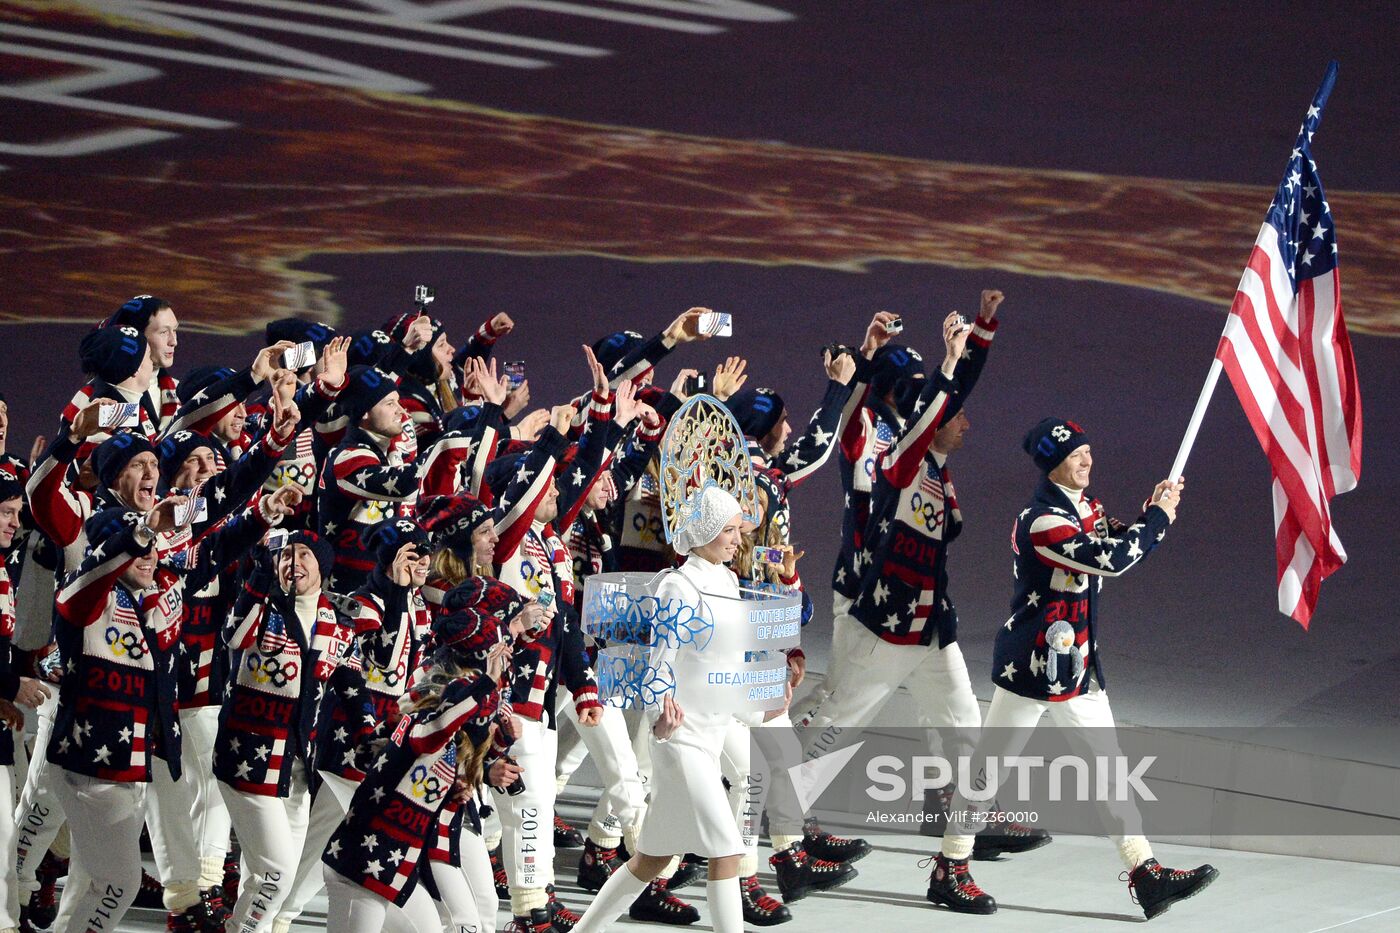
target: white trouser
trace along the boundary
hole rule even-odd
[[[553,883],[554,852],[552,819],[555,801],[555,761],[557,733],[542,722],[518,717],[522,734],[512,744],[510,752],[521,768],[525,787],[523,793],[513,796],[493,788],[492,793],[503,831],[502,859],[509,883],[514,911],[521,916],[530,907],[544,907],[545,886]]]
[[[322,784],[312,798],[309,819],[292,888],[279,910],[277,921],[279,929],[289,928],[292,921],[302,913],[309,902],[322,890],[324,883],[321,858],[333,834],[343,821],[358,783],[336,775],[318,771]]]
[[[417,885],[403,906],[397,906],[382,897],[347,879],[328,866],[324,866],[324,879],[328,897],[328,912],[325,929],[338,933],[441,933],[442,928],[431,898],[421,885]]]
[[[267,933],[283,902],[290,892],[306,832],[310,808],[310,800],[304,763],[298,758],[293,765],[289,796],[282,798],[243,793],[220,782],[219,788],[228,808],[241,848],[241,877],[239,897],[234,909],[230,930],[234,933]]]
[[[869,726],[902,684],[910,690],[918,726],[940,730],[945,743],[941,753],[948,758],[971,752],[981,720],[980,711],[960,648],[955,642],[942,650],[938,646],[896,645],[884,641],[853,619],[846,627],[844,652],[847,659],[845,672],[827,699],[812,713],[803,741],[806,757],[818,757],[849,741],[857,727]]]
[[[614,848],[625,833],[634,841],[646,812],[644,790],[627,723],[620,709],[604,706],[600,724],[591,727],[580,725],[572,695],[560,688],[555,720],[567,719],[592,758],[603,784],[604,791],[594,809],[588,831],[589,838],[595,843],[610,848]]]
[[[556,769],[556,792],[561,793],[589,753],[588,747],[583,742],[581,728],[576,725],[576,718],[567,722],[560,716],[556,707],[556,721],[558,736],[558,743]]]
[[[1054,726],[1068,730],[1065,736],[1075,753],[1090,761],[1105,755],[1111,760],[1120,754],[1111,707],[1106,692],[1094,690],[1068,700],[1055,702],[1032,700],[998,687],[994,691],[980,739],[973,754],[970,771],[978,785],[985,783],[985,800],[969,802],[959,790],[953,795],[950,812],[969,811],[987,812],[991,807],[994,794],[1004,775],[1000,768],[987,769],[986,762],[991,758],[1003,759],[1020,754],[1043,715],[1048,712]],[[1131,868],[1152,854],[1141,834],[1141,819],[1136,808],[1125,793],[1119,801],[1117,775],[1109,768],[1105,809],[1111,825],[1118,830],[1111,836],[1126,860],[1134,858]],[[957,828],[984,827],[985,822],[950,827],[943,837],[942,852],[950,858],[965,858],[973,843],[973,834],[952,832]]]
[[[182,737],[182,780],[188,784],[192,793],[192,821],[196,847],[200,858],[199,887],[203,889],[223,885],[224,864],[229,848],[231,823],[228,810],[212,771],[213,750],[217,735],[220,706],[214,705],[179,711]]]
[[[813,713],[833,692],[846,674],[850,647],[851,627],[864,628],[850,613],[851,599],[833,592],[833,626],[831,646],[826,669],[820,685],[804,697],[800,706],[794,705],[794,712],[800,709],[801,713],[797,718],[798,723],[804,725]]]
[[[734,719],[726,732],[720,758],[721,773],[728,784],[728,796],[743,843],[739,872],[739,877],[749,877],[757,872],[758,863],[757,856],[761,809],[753,804],[751,795],[757,788],[757,784],[750,781],[751,760],[750,727]]]
[[[438,912],[444,928],[453,933],[495,933],[499,901],[494,886],[493,874],[484,840],[464,825],[459,838],[461,868],[442,862],[427,862],[439,895]]]
[[[15,775],[14,765],[0,765],[0,822],[0,930],[18,926],[20,901],[16,872],[16,825],[14,821]],[[13,737],[17,747],[22,745],[23,736],[16,732]]]
[[[148,787],[143,783],[103,781],[55,767],[51,770],[52,788],[70,819],[71,864],[53,930],[57,933],[118,930],[123,916],[139,892],[141,877],[140,837]]]
[[[145,797],[146,819],[158,876],[164,888],[164,903],[167,910],[179,912],[199,902],[200,860],[191,816],[194,804],[193,787],[182,779],[172,779],[166,760],[157,757],[152,759],[151,768],[152,778]]]
[[[50,686],[50,694],[37,709],[38,722],[35,739],[19,801],[15,810],[15,822],[17,826],[16,851],[16,864],[18,884],[22,899],[27,902],[30,894],[40,887],[35,873],[66,819],[62,803],[52,789],[57,781],[58,768],[49,764],[46,754],[58,704],[58,690]]]

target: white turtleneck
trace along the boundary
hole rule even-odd
[[[321,591],[317,589],[294,597],[295,612],[303,634],[303,640],[309,645],[316,621]]]

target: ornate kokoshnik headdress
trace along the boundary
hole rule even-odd
[[[695,395],[686,401],[671,420],[661,442],[659,475],[661,512],[666,542],[673,543],[680,532],[699,517],[701,495],[708,486],[717,486],[735,497],[740,504],[744,521],[755,526],[761,518],[752,463],[742,431],[733,416],[719,400],[709,395]]]

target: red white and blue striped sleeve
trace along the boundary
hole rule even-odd
[[[922,459],[930,448],[936,432],[942,421],[950,396],[956,389],[955,383],[939,371],[930,379],[915,403],[913,418],[882,456],[879,465],[884,477],[897,488],[906,488],[920,476]]]
[[[1037,559],[1049,566],[1071,572],[1115,578],[1138,563],[1157,543],[1158,523],[1144,516],[1152,525],[1136,524],[1124,532],[1122,537],[1099,538],[1086,533],[1078,521],[1056,513],[1046,513],[1034,517],[1030,527],[1030,537]]]

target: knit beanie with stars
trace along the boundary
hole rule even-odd
[[[1083,428],[1073,421],[1053,417],[1044,419],[1027,432],[1022,443],[1023,448],[1032,458],[1045,474],[1049,474],[1075,450],[1089,442]]]
[[[375,553],[379,567],[387,572],[391,568],[398,553],[405,545],[413,544],[420,557],[429,554],[429,535],[418,522],[405,518],[397,518],[383,521],[373,527],[366,535],[366,543]]]
[[[187,458],[196,451],[202,448],[207,448],[212,452],[216,450],[215,443],[209,437],[190,431],[180,431],[165,438],[156,450],[160,462],[159,469],[161,485],[168,489]]]
[[[449,549],[460,555],[471,555],[471,537],[476,528],[494,517],[494,512],[475,496],[463,491],[451,495],[436,496],[420,503],[417,511],[419,522],[431,537],[435,547]]]
[[[620,331],[602,338],[595,342],[591,349],[606,374],[610,377],[616,374],[615,369],[627,356],[645,343],[645,339],[642,334],[632,331]]]

